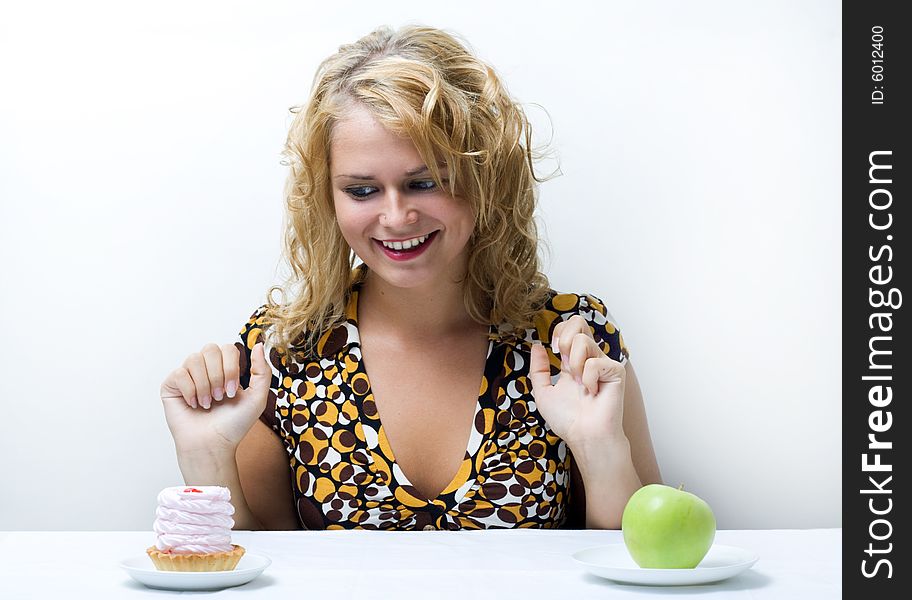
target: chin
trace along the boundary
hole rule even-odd
[[[389,268],[384,265],[379,268],[375,268],[368,264],[368,268],[386,283],[394,287],[406,289],[420,287],[431,283],[437,278],[432,274],[423,269],[417,270],[402,268]]]
[[[419,265],[399,264],[389,264],[387,257],[372,257],[368,260],[361,259],[371,272],[388,285],[403,289],[411,289],[439,285],[440,281],[449,276],[449,269],[436,262]]]

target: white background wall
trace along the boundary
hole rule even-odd
[[[299,2],[5,3],[0,18],[0,308],[3,336],[0,354],[0,529],[150,529],[157,490],[182,483],[157,393],[163,376],[208,341],[230,342],[271,283],[279,280],[283,168],[278,162],[292,105],[304,101],[319,60],[381,24],[425,23],[458,31],[502,74],[514,96],[528,105],[542,143],[552,135],[563,175],[543,185],[541,213],[552,252],[547,267],[555,289],[593,292],[605,300],[625,335],[644,391],[657,456],[667,484],[682,483],[714,506],[720,528],[841,527],[840,480],[841,424],[840,3],[820,1],[462,2],[310,3]]]

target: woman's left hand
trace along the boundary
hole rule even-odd
[[[605,354],[595,341],[588,324],[581,316],[576,315],[556,326],[552,334],[552,350],[561,357],[561,370],[556,384],[552,385],[547,352],[539,342],[532,346],[529,376],[537,409],[555,434],[564,440],[571,448],[625,438],[622,422],[626,372],[625,367]]]

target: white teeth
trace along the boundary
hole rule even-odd
[[[397,250],[409,249],[419,245],[428,239],[429,235],[425,235],[417,238],[413,238],[408,240],[391,242],[381,241],[382,244],[386,247]]]

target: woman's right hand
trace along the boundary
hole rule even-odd
[[[240,388],[239,350],[232,344],[223,345],[207,344],[200,352],[191,354],[180,367],[171,372],[162,383],[160,392],[167,422],[179,456],[233,456],[240,442],[256,421],[265,408],[270,387],[271,371],[265,360],[263,343],[257,343],[251,352],[250,385],[245,389]]]

